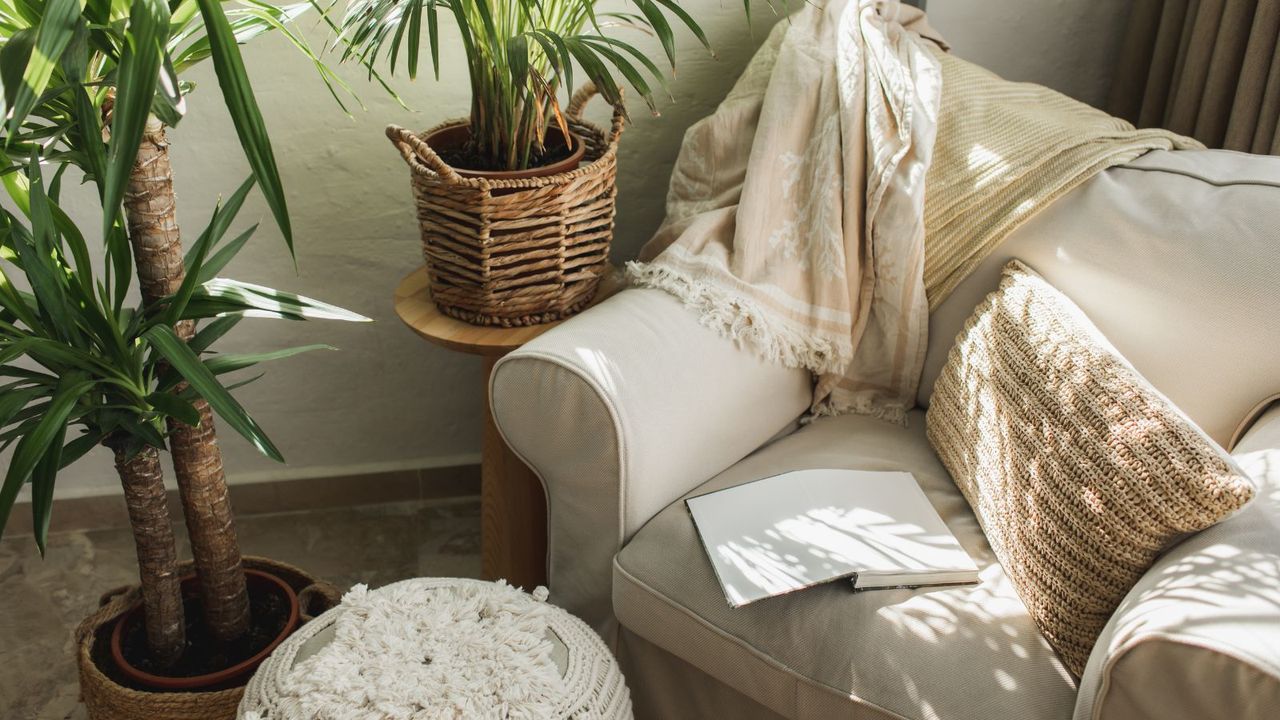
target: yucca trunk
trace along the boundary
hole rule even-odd
[[[197,428],[171,419],[169,443],[200,588],[205,620],[214,636],[222,641],[236,640],[248,630],[249,606],[240,552],[212,413],[207,403],[201,399],[194,402],[202,421]],[[176,204],[165,127],[154,117],[149,119],[129,181],[124,206],[144,303],[150,304],[176,291],[184,278],[184,258],[176,213]],[[188,341],[194,332],[193,322],[183,320],[175,329],[180,337]]]
[[[115,465],[122,484],[136,546],[145,615],[145,629],[149,649],[158,662],[168,665],[180,658],[185,645],[185,628],[174,535],[167,507],[162,468],[157,449],[147,446],[130,458],[122,447],[114,446]]]

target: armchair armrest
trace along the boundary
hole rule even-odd
[[[1209,717],[1258,720],[1280,717],[1280,405],[1263,415],[1232,452],[1258,489],[1253,501],[1234,516],[1170,549],[1133,588],[1106,626],[1091,655],[1080,684],[1074,720],[1189,720]]]
[[[810,379],[806,371],[769,364],[699,324],[695,315],[666,293],[648,289],[629,289],[555,328],[497,362],[490,380],[494,420],[507,443],[541,478],[548,500],[549,586],[555,601],[607,634],[612,626],[611,565],[614,555],[640,527],[665,506],[757,448],[797,419],[810,402]]]

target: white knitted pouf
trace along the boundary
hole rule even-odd
[[[249,682],[237,716],[242,720],[479,720],[629,720],[632,716],[629,694],[616,662],[601,638],[582,621],[545,602],[546,590],[540,587],[531,595],[504,584],[452,578],[404,580],[373,591],[358,585],[343,598],[342,604],[309,622],[276,649]]]

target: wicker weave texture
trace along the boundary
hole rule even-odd
[[[1242,507],[1253,496],[1253,487],[1230,458],[1120,357],[1075,304],[1016,260],[1006,268],[1000,287],[981,304],[960,334],[935,389],[927,414],[927,436],[976,514],[993,549],[1034,621],[1069,670],[1079,676],[1105,623],[1161,551],[1185,534],[1204,530]]]
[[[232,720],[245,690],[242,686],[207,692],[146,692],[123,685],[102,670],[110,656],[107,645],[115,619],[132,607],[141,597],[140,588],[133,585],[103,595],[102,605],[78,625],[75,635],[81,694],[89,720]],[[274,573],[307,599],[303,614],[304,621],[333,607],[341,600],[338,590],[327,583],[319,582],[303,571],[290,565],[265,558],[245,556],[244,567]],[[179,566],[179,572],[184,575],[194,570],[190,561]]]
[[[587,306],[608,266],[608,253],[614,226],[616,187],[617,146],[624,120],[617,110],[608,133],[582,119],[582,109],[596,91],[590,84],[575,94],[566,112],[567,125],[586,147],[581,166],[574,170],[550,176],[519,179],[464,178],[440,158],[425,140],[434,132],[457,122],[446,123],[419,135],[394,125],[387,128],[387,135],[409,165],[432,299],[443,313],[474,324],[512,326],[546,323],[571,315]]]

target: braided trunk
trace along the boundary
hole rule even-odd
[[[122,483],[137,552],[148,646],[156,660],[166,665],[171,664],[181,656],[185,646],[185,626],[177,563],[175,539],[167,507],[162,468],[157,449],[147,446],[131,457],[119,446],[113,446],[116,468]]]
[[[200,398],[194,403],[202,421],[195,427],[169,419],[170,448],[200,588],[206,623],[216,638],[225,641],[237,639],[249,629],[249,605],[242,563],[213,417],[207,402]],[[124,206],[144,304],[151,304],[177,291],[185,274],[165,127],[153,116],[148,122],[129,181]],[[174,329],[181,338],[188,341],[195,332],[192,321],[182,321]]]

